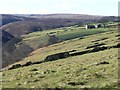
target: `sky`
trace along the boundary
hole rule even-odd
[[[83,14],[96,15],[113,16],[118,16],[118,4],[119,0],[0,0],[0,14],[53,14],[62,13],[79,14]]]

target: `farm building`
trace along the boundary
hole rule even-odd
[[[95,25],[96,28],[101,28],[103,26],[100,24]]]
[[[98,24],[94,25],[86,25],[85,28],[87,29],[100,28],[104,26],[101,24]]]
[[[93,25],[86,25],[86,29],[92,29],[96,27]]]

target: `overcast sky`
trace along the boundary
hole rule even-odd
[[[68,13],[83,14],[98,15],[117,16],[118,14],[118,1],[120,0],[0,0],[0,14],[46,14],[63,13]]]

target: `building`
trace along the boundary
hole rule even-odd
[[[95,24],[95,28],[101,28],[103,26],[101,24],[97,24],[96,26]]]
[[[97,28],[93,25],[85,25],[87,26],[84,28],[89,29]]]
[[[98,24],[94,25],[86,25],[85,28],[87,29],[100,28],[104,26],[101,24]]]

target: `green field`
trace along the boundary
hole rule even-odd
[[[63,28],[50,30],[39,32],[29,33],[31,34],[25,35],[23,36],[23,40],[26,41],[24,42],[31,46],[35,49],[39,48],[40,46],[49,45],[50,42],[48,41],[49,39],[48,33],[50,36],[51,34],[56,36],[59,40],[59,41],[63,41],[72,39],[81,37],[90,35],[104,32],[108,31],[108,29],[106,28],[95,29],[91,29],[85,30],[87,29],[81,29],[81,27],[67,27]]]

